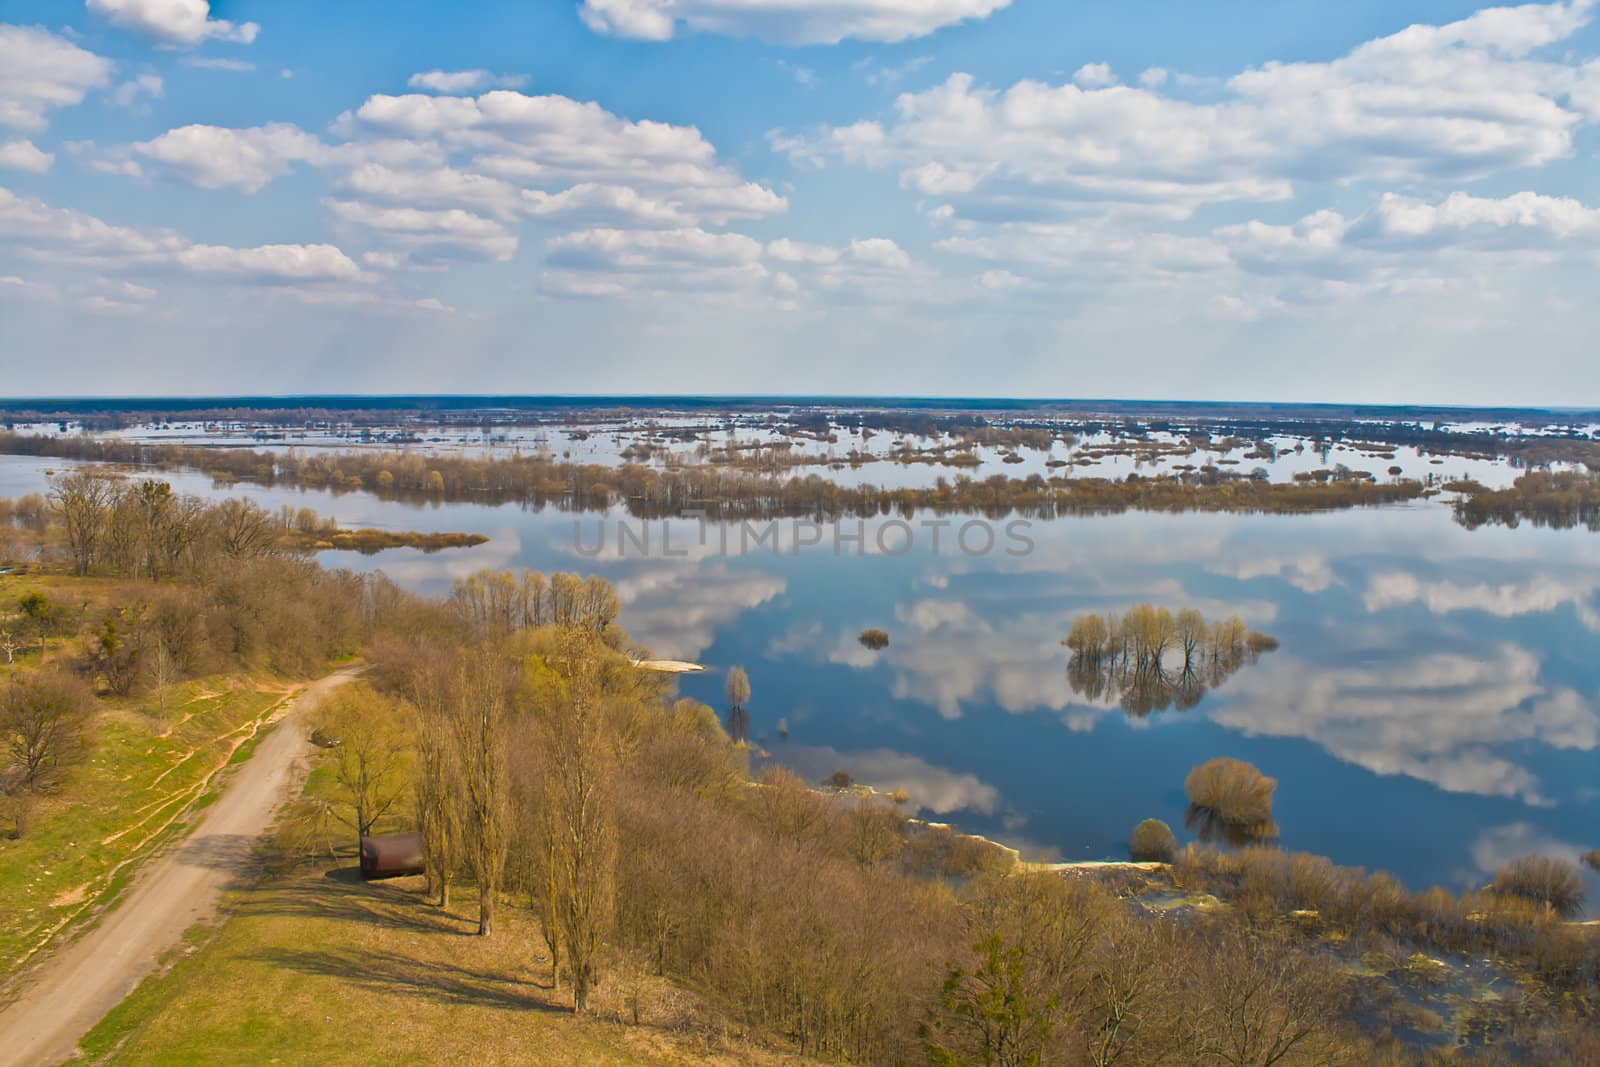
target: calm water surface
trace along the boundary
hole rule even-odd
[[[778,541],[740,553],[741,532],[711,529],[704,545],[692,520],[671,524],[672,558],[662,558],[661,523],[504,506],[411,506],[370,496],[241,486],[233,490],[268,505],[310,506],[347,524],[486,533],[488,545],[450,552],[324,553],[326,565],[382,570],[408,588],[436,595],[476,568],[522,567],[603,574],[618,587],[626,629],[660,656],[700,661],[709,671],[681,679],[683,693],[719,707],[725,669],[743,664],[752,679],[751,734],[772,757],[815,781],[838,770],[883,789],[904,789],[924,814],[997,838],[1040,858],[1120,858],[1129,829],[1146,816],[1166,819],[1185,840],[1183,779],[1191,765],[1219,755],[1249,760],[1280,781],[1275,808],[1284,846],[1394,873],[1412,886],[1479,884],[1498,863],[1531,850],[1570,857],[1600,844],[1600,537],[1586,531],[1461,529],[1438,502],[1309,516],[1131,514],[1032,522],[1026,554],[1000,530],[993,553],[970,555],[954,547],[951,527],[935,553],[928,528],[885,530],[881,552],[874,522],[859,547],[824,530],[821,543],[796,549],[790,524],[779,524]],[[1139,601],[1239,616],[1281,640],[1281,648],[1235,674],[1193,708],[1138,716],[1073,692],[1060,639],[1078,612],[1122,610]],[[0,496],[42,490],[48,461],[0,458]],[[855,640],[868,625],[889,631],[891,646],[873,654]],[[214,495],[208,478],[177,475],[177,489]],[[1588,873],[1592,915],[1600,910],[1600,878]],[[618,523],[626,523],[633,538],[619,546]]]

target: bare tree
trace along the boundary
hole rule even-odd
[[[725,684],[725,693],[729,706],[728,719],[729,733],[736,743],[742,743],[747,735],[750,721],[746,707],[751,695],[751,689],[747,673],[741,666],[735,666],[729,669]]]
[[[14,677],[0,699],[0,738],[10,759],[20,772],[22,784],[29,789],[41,788],[80,757],[85,749],[85,731],[94,706],[93,696],[82,682],[64,673],[48,670]]]
[[[220,550],[229,558],[251,558],[267,553],[275,547],[282,532],[282,526],[275,517],[252,501],[235,497],[229,497],[212,509],[211,517]]]
[[[87,574],[95,562],[97,550],[114,494],[114,486],[108,478],[91,470],[75,470],[57,477],[51,483],[50,498],[52,506],[60,518],[67,537],[75,574],[81,576]]]

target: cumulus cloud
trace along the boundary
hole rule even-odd
[[[153,139],[132,145],[132,154],[157,166],[163,173],[203,188],[234,188],[253,194],[275,178],[291,173],[293,163],[314,161],[323,158],[327,148],[316,138],[291,124],[275,123],[260,127],[235,129],[196,124],[173,129]]]
[[[109,83],[113,67],[111,62],[39,27],[0,25],[0,125],[31,131],[44,130],[49,114],[54,110],[79,104],[90,90],[104,87]]]
[[[254,41],[259,32],[259,25],[249,22],[236,24],[226,20],[211,18],[209,0],[87,0],[87,9],[119,27],[168,47],[191,47],[209,39],[248,44]]]
[[[1345,274],[1379,264],[1379,257],[1438,250],[1492,252],[1521,251],[1554,251],[1564,247],[1591,249],[1600,246],[1600,211],[1576,200],[1524,191],[1499,198],[1481,197],[1458,191],[1436,202],[1392,193],[1384,194],[1372,209],[1352,220],[1333,210],[1320,210],[1284,226],[1254,221],[1219,228],[1214,234],[1242,267],[1269,275],[1289,268],[1315,273]]]
[[[0,168],[22,171],[30,173],[44,173],[50,169],[54,161],[54,154],[39,149],[28,139],[16,139],[0,143]]]
[[[933,163],[971,190],[951,200],[956,214],[971,218],[1016,217],[1047,202],[1057,209],[1093,204],[1153,205],[1180,216],[1207,202],[1288,200],[1299,181],[1465,180],[1567,157],[1579,126],[1600,120],[1586,89],[1595,78],[1570,60],[1538,57],[1585,26],[1593,12],[1592,0],[1490,9],[1445,26],[1419,26],[1367,43],[1330,62],[1268,63],[1229,78],[1218,101],[1196,102],[1162,92],[1165,78],[1148,77],[1137,88],[1113,84],[1110,69],[1091,63],[1062,85],[1027,80],[1003,89],[985,87],[969,74],[957,73],[940,86],[898,98],[893,120],[829,128],[803,143],[813,157],[834,156],[911,175]]]
[[[891,43],[925,35],[969,19],[980,19],[1010,5],[1011,0],[582,0],[578,11],[587,26],[598,33],[656,41],[670,40],[679,29],[761,39],[780,44],[833,44],[847,38]]]
[[[120,107],[131,107],[143,97],[158,99],[164,95],[164,81],[159,75],[146,73],[127,80],[116,87],[110,94],[112,102]]]
[[[328,140],[286,122],[239,129],[196,124],[174,129],[148,141],[96,152],[90,164],[114,173],[161,176],[207,188],[229,188],[252,194],[303,165],[324,171],[340,195],[328,198],[329,211],[346,232],[381,247],[369,250],[394,262],[438,265],[453,258],[507,260],[515,253],[524,224],[576,231],[570,244],[552,244],[551,251],[566,254],[603,232],[670,231],[676,237],[637,238],[660,251],[694,233],[715,244],[733,247],[749,240],[706,229],[785,211],[785,198],[718,161],[715,148],[693,127],[623,119],[590,102],[497,89],[475,97],[419,94],[372,97],[337,121]],[[547,288],[584,296],[629,290],[628,279],[576,278],[569,263]],[[412,81],[437,90],[464,89],[494,79],[483,71],[418,74]]]
[[[242,279],[283,281],[348,280],[360,276],[360,268],[334,245],[319,244],[315,245],[270,245],[246,248],[205,245],[193,245],[179,252],[175,259],[180,266],[194,273],[223,275]]]
[[[412,74],[407,83],[409,87],[450,95],[470,92],[490,87],[516,88],[526,83],[526,76],[500,76],[483,69],[451,71],[436,70]]]
[[[382,207],[358,201],[330,199],[325,204],[337,220],[372,230],[424,261],[459,257],[505,261],[511,259],[518,247],[518,238],[498,221],[458,208],[433,210],[405,207]]]
[[[0,187],[0,236],[42,260],[82,264],[105,270],[176,271],[195,277],[210,276],[225,280],[256,283],[350,281],[361,275],[358,266],[332,245],[271,245],[243,248],[193,243],[174,231],[116,226],[76,210],[55,207]],[[122,288],[122,296],[133,290]]]

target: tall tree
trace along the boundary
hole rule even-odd
[[[68,542],[75,575],[86,575],[94,564],[99,544],[114,496],[114,484],[99,472],[79,469],[56,477],[51,483],[50,498],[52,506],[61,520]]]
[[[542,802],[552,875],[553,904],[572,980],[574,1012],[586,1010],[595,978],[599,946],[614,919],[616,832],[612,798],[614,768],[603,704],[598,661],[600,652],[592,632],[573,627],[563,635],[558,667],[565,676],[565,685],[543,690],[556,699],[547,702],[538,715],[547,761]]]
[[[479,936],[492,934],[494,908],[505,864],[507,845],[509,695],[514,686],[514,664],[497,648],[486,643],[464,653],[457,666],[447,709],[459,772],[464,853],[479,890]]]

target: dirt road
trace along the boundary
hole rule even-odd
[[[314,682],[288,706],[248,760],[237,769],[189,837],[144,864],[123,899],[95,927],[37,967],[19,998],[0,1012],[0,1067],[43,1067],[71,1058],[79,1040],[150,972],[164,954],[181,944],[184,931],[214,914],[223,890],[254,870],[252,850],[269,827],[275,811],[304,772],[307,743],[300,721],[331,690],[355,676],[347,669]]]

